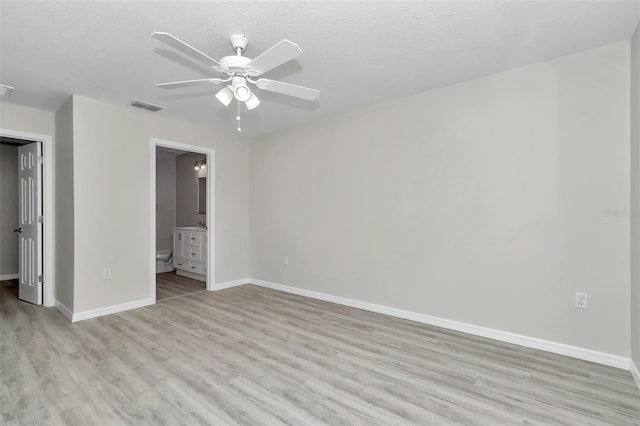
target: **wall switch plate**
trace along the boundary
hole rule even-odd
[[[284,265],[288,265],[289,264],[289,260],[288,256],[284,256],[283,259],[283,263]]]
[[[581,293],[577,292],[575,296],[575,306],[576,308],[587,309],[588,305],[588,294],[586,293]]]
[[[111,268],[104,268],[103,271],[103,279],[106,280],[110,280],[111,278]]]

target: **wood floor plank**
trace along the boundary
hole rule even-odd
[[[158,292],[160,304],[71,324],[55,309],[32,306],[18,300],[16,282],[0,283],[0,424],[15,425],[49,424],[56,425],[182,425],[207,424],[276,425],[399,425],[410,424],[459,425],[640,425],[640,394],[629,372],[583,361],[391,317],[249,285],[207,293],[203,283],[159,273]]]
[[[182,296],[206,290],[206,283],[204,282],[177,275],[175,272],[157,273],[156,276],[156,301],[164,300]]]

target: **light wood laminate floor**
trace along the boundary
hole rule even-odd
[[[16,300],[16,285],[0,285],[1,377],[1,422],[7,425],[37,424],[102,425],[185,425],[212,424],[276,425],[280,424],[313,425],[477,424],[488,425],[636,425],[640,423],[640,396],[628,372],[591,363],[249,285],[213,292],[201,292],[173,299],[152,306],[71,324],[56,309],[33,306]]]
[[[156,301],[159,301],[194,293],[206,290],[206,283],[204,282],[177,275],[175,272],[168,272],[156,274]]]

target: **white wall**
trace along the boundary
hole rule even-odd
[[[43,134],[53,136],[55,132],[55,118],[54,113],[37,109],[17,105],[4,102],[0,102],[0,127],[8,129],[21,131],[25,132]]]
[[[172,249],[173,245],[173,229],[176,225],[176,156],[170,153],[166,154],[156,149],[156,249],[160,250],[165,249]]]
[[[640,369],[640,26],[637,27],[630,44],[631,50],[631,202],[632,214],[630,218],[631,224],[631,340],[632,357],[636,366]]]
[[[73,146],[74,100],[71,96],[55,113],[55,203],[55,219],[56,225],[55,248],[55,272],[56,278],[55,299],[73,312],[74,306],[74,280],[75,248],[74,241],[75,237],[74,218],[74,157]]]
[[[18,226],[18,145],[2,144],[0,147],[0,275],[12,275],[18,273],[18,234],[12,231]]]
[[[629,207],[629,42],[623,42],[374,106],[287,131],[252,140],[250,194],[251,277],[625,356],[630,354],[629,263],[629,220],[604,215],[606,209],[624,209]],[[578,310],[573,306],[575,291],[589,292],[589,310]],[[289,255],[289,266],[283,265],[282,256]]]
[[[79,312],[149,298],[150,257],[149,242],[151,238],[149,226],[150,196],[150,138],[153,137],[216,149],[215,180],[216,283],[239,279],[248,276],[248,142],[234,135],[164,117],[162,112],[155,113],[105,103],[73,95],[73,149],[75,245],[74,311]],[[102,280],[103,267],[112,268],[112,280]]]

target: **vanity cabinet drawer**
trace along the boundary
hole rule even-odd
[[[190,270],[194,273],[200,274],[202,275],[206,275],[207,269],[205,264],[199,263],[192,263],[190,267]]]
[[[187,248],[186,252],[184,257],[192,261],[199,262],[205,261],[204,260],[202,255],[202,251],[200,246],[194,246],[192,245]]]
[[[193,262],[182,259],[176,259],[174,262],[174,268],[178,269],[193,273],[206,275],[207,269],[206,264],[198,262]]]
[[[189,232],[185,233],[186,243],[187,245],[196,246],[200,247],[202,244],[202,239],[203,233],[199,232]]]
[[[189,266],[191,262],[185,260],[181,258],[175,258],[174,257],[173,266],[175,269],[180,269],[185,270],[189,269]]]

